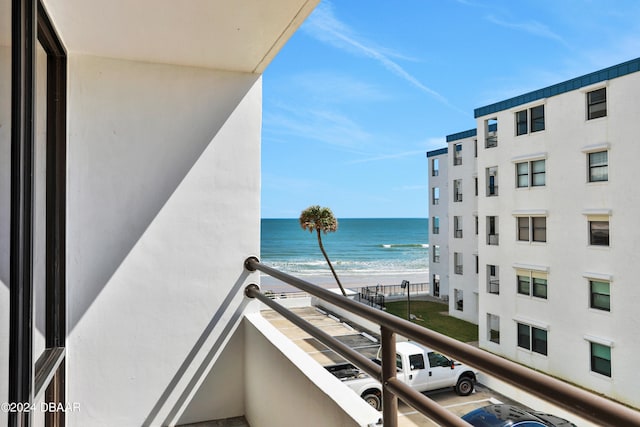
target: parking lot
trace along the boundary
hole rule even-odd
[[[360,330],[356,325],[351,325],[330,314],[312,307],[291,308],[295,314],[361,353],[370,358],[375,357],[379,346],[377,336]],[[320,364],[324,366],[342,362],[345,360],[305,332],[272,310],[264,310],[261,315],[268,320],[278,329]],[[470,395],[465,397],[459,396],[450,388],[424,393],[429,397],[455,414],[462,415],[476,408],[495,403],[514,403],[504,396],[499,394],[480,384],[476,384],[476,390]],[[437,425],[406,404],[399,402],[399,414],[398,421],[400,426],[433,426]]]

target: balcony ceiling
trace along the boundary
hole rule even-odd
[[[318,0],[109,0],[44,0],[45,6],[69,52],[116,58],[248,72],[261,72],[317,4]],[[0,0],[3,4],[0,9],[7,10],[9,0]]]

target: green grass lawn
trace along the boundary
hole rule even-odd
[[[474,324],[452,317],[447,314],[448,306],[442,303],[427,301],[411,301],[411,314],[415,315],[418,319],[412,321],[413,323],[443,334],[463,342],[478,341],[478,326]],[[407,301],[395,301],[385,303],[388,313],[407,319]]]

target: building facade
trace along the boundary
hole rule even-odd
[[[640,398],[636,390],[640,375],[635,366],[640,345],[635,338],[640,318],[635,302],[640,295],[634,280],[640,229],[636,226],[638,189],[631,179],[640,150],[634,139],[640,132],[640,106],[636,101],[640,93],[640,58],[476,110],[478,200],[477,204],[478,227],[478,317],[480,346],[492,352],[639,408]],[[453,207],[450,215],[473,216],[473,207],[461,213]],[[449,182],[459,179],[458,175],[450,174]]]

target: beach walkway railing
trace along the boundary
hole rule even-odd
[[[628,407],[472,346],[435,332],[388,313],[344,297],[321,287],[262,264],[256,257],[248,257],[243,266],[249,271],[260,271],[319,298],[380,325],[382,364],[378,365],[325,332],[314,326],[262,293],[257,285],[251,284],[245,288],[245,296],[258,299],[371,376],[379,380],[382,385],[383,421],[385,427],[398,427],[398,397],[441,426],[470,426],[465,421],[424,395],[414,390],[396,378],[396,333],[448,355],[483,372],[600,425],[609,426],[640,427],[640,413]]]

